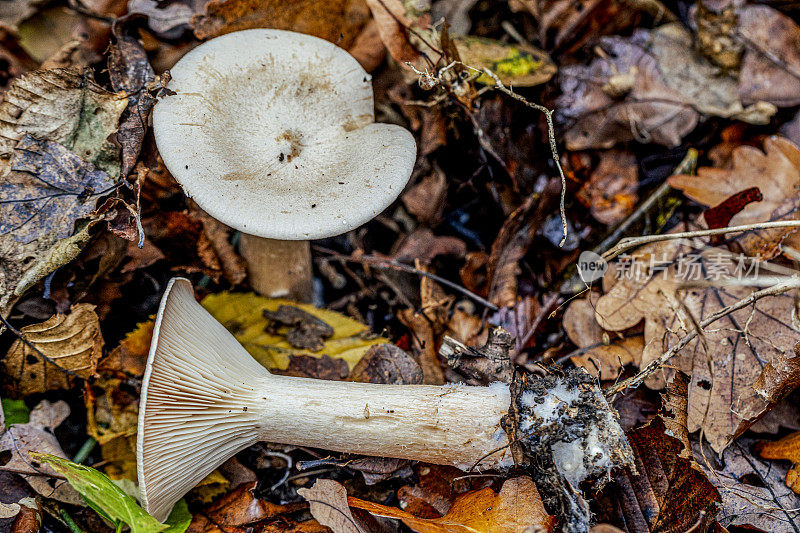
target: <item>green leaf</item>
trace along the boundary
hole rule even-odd
[[[165,523],[169,526],[163,533],[184,533],[189,526],[192,520],[192,514],[189,512],[188,505],[184,499],[180,499],[175,505]]]
[[[92,468],[74,463],[56,456],[31,452],[31,458],[50,464],[56,472],[65,476],[72,487],[81,495],[88,505],[100,515],[115,524],[122,522],[130,526],[132,533],[155,533],[163,531],[169,527],[159,522],[140,507],[135,500],[118,487],[104,474]]]
[[[11,425],[28,423],[29,419],[30,411],[23,400],[15,400],[4,398],[2,400],[2,408],[6,427],[10,427]]]

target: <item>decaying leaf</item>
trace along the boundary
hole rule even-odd
[[[49,141],[40,141],[27,134],[20,141],[14,150],[10,165],[11,171],[4,176],[0,196],[0,236],[8,234],[16,241],[26,244],[43,235],[54,233],[57,239],[63,239],[73,234],[75,222],[91,213],[100,197],[112,191],[115,182],[104,172],[97,169],[60,144]]]
[[[336,332],[329,324],[300,308],[288,305],[280,305],[276,311],[264,310],[261,314],[269,321],[267,331],[275,334],[281,326],[287,326],[286,339],[293,347],[318,352],[324,347],[325,339],[329,338]]]
[[[347,491],[344,486],[335,481],[327,479],[318,479],[311,488],[298,489],[297,493],[309,502],[312,514],[317,521],[338,533],[360,533],[364,528],[354,517],[348,505]]]
[[[353,43],[366,23],[370,13],[363,0],[337,0],[331,1],[309,0],[298,2],[285,2],[278,0],[212,0],[205,5],[205,12],[197,15],[191,21],[196,36],[200,39],[207,39],[235,31],[254,28],[271,28],[289,30],[316,36],[335,43],[346,50]]]
[[[576,365],[584,368],[593,375],[597,376],[602,380],[612,380],[617,378],[626,365],[631,364],[639,366],[644,348],[644,342],[641,335],[621,336],[604,331],[597,323],[594,317],[595,312],[593,304],[587,299],[579,299],[573,301],[564,313],[563,324],[566,332],[571,341],[581,349],[581,353],[572,357],[571,361]]]
[[[735,437],[746,429],[788,391],[778,392],[777,397],[764,397],[753,388],[768,373],[770,382],[797,379],[785,362],[794,358],[793,349],[800,335],[793,325],[795,302],[790,294],[762,298],[753,305],[725,316],[712,324],[668,362],[669,368],[681,370],[691,376],[688,425],[691,432],[701,429],[716,451],[721,451]],[[745,278],[748,266],[724,250],[682,240],[672,240],[641,247],[621,264],[627,264],[620,280],[596,304],[596,318],[601,327],[614,331],[624,330],[644,320],[644,349],[641,362],[643,366],[656,359],[706,318],[754,292],[754,288],[736,284],[737,275]],[[662,388],[672,370],[666,369],[647,382],[651,388]],[[681,283],[709,281],[713,286],[680,288]]]
[[[115,41],[109,49],[108,71],[112,86],[115,91],[125,93],[128,98],[128,105],[122,116],[116,140],[122,145],[120,176],[126,177],[134,167],[139,154],[146,130],[150,111],[156,102],[155,97],[147,91],[147,86],[155,79],[155,74],[148,60],[146,52],[136,37],[128,34],[116,24],[114,30]]]
[[[635,141],[672,146],[680,144],[682,137],[693,130],[701,113],[759,124],[765,124],[777,110],[773,105],[760,102],[746,109],[739,100],[736,78],[718,73],[716,68],[692,51],[692,36],[679,24],[668,24],[651,31],[638,29],[631,38],[609,37],[601,39],[603,54],[588,66],[570,66],[562,69],[561,86],[563,93],[557,104],[561,117],[570,124],[565,136],[568,149],[609,148],[620,142]]]
[[[499,494],[488,488],[463,494],[457,498],[448,512],[444,516],[436,518],[421,518],[401,509],[373,503],[350,497],[348,501],[351,507],[365,510],[377,516],[400,519],[403,523],[420,533],[509,533],[522,531],[529,527],[538,528],[549,532],[555,520],[545,510],[537,489],[532,480],[526,477],[517,477],[505,481]]]
[[[3,360],[7,372],[17,379],[21,391],[24,395],[60,388],[68,388],[72,381],[64,369],[69,371],[82,378],[87,378],[95,373],[95,369],[102,352],[103,340],[100,330],[99,319],[94,311],[95,307],[89,304],[75,304],[67,315],[57,314],[43,323],[26,326],[21,330],[26,340],[42,353],[53,361],[55,365],[42,360],[41,356],[22,340],[16,340]]]
[[[611,150],[600,153],[600,161],[592,173],[589,180],[581,189],[578,194],[578,198],[590,209],[593,217],[604,224],[613,225],[619,223],[632,212],[638,200],[638,164],[634,155],[630,152],[618,150]]]
[[[186,533],[237,533],[282,531],[279,527],[283,524],[291,527],[300,533],[322,533],[329,530],[321,526],[315,521],[298,523],[290,519],[291,515],[306,507],[302,502],[291,503],[284,505],[275,504],[259,498],[253,494],[257,484],[253,482],[242,485],[237,489],[218,500],[196,515]],[[274,522],[276,529],[269,528],[269,522]]]
[[[120,116],[127,105],[127,97],[107,92],[90,79],[89,73],[69,68],[36,71],[16,79],[8,89],[0,106],[0,156],[11,154],[20,139],[27,134],[41,140],[57,142],[114,178],[119,175],[119,151],[108,138],[117,128]]]
[[[104,90],[91,80],[88,73],[72,68],[60,68],[33,72],[13,80],[0,105],[0,183],[4,184],[1,202],[11,196],[18,196],[42,187],[25,172],[11,172],[9,161],[19,141],[27,135],[34,137],[38,146],[48,146],[48,141],[59,145],[50,145],[49,152],[61,154],[55,161],[65,160],[80,175],[74,176],[58,171],[61,178],[50,190],[64,186],[72,206],[76,203],[74,193],[82,179],[88,177],[92,185],[102,186],[108,178],[115,179],[119,174],[119,151],[108,138],[116,130],[120,115],[126,107],[127,99]],[[55,234],[70,235],[74,227],[74,219],[56,220],[59,210],[50,208],[55,218],[42,217],[50,222],[40,229],[57,227],[57,232],[25,234],[24,227],[19,241],[7,233],[0,237],[0,312],[5,314],[16,298],[36,282],[75,258],[89,239],[88,224],[70,237],[59,240]],[[76,215],[86,214],[84,208],[91,210],[93,201],[79,201]],[[36,168],[50,157],[40,150],[37,163],[22,170]],[[57,206],[60,202],[51,200],[40,204],[45,215],[50,204]],[[24,205],[36,205],[35,196],[28,196],[30,201]],[[97,194],[108,187],[100,187],[87,192]],[[2,215],[3,223],[9,224],[7,215]],[[2,203],[4,212],[10,208]],[[29,161],[34,154],[27,154]],[[102,178],[100,171],[108,175]]]
[[[800,432],[796,432],[774,442],[761,442],[757,445],[755,450],[758,455],[764,459],[777,460],[786,460],[792,462],[792,466],[787,473],[785,480],[786,486],[793,490],[795,493],[800,494]]]
[[[47,3],[46,0],[17,0],[13,1],[0,3],[0,22],[11,29],[16,29],[18,24],[34,14],[38,8]]]
[[[0,451],[11,452],[11,458],[4,466],[25,471],[34,471],[48,473],[55,473],[49,465],[41,464],[30,456],[31,452],[47,453],[67,458],[52,431],[70,415],[70,409],[66,402],[60,401],[53,403],[43,399],[31,412],[30,421],[25,424],[19,424],[7,429],[0,437]],[[56,479],[50,480],[44,476],[23,476],[34,490],[45,497],[72,504],[83,505],[83,501],[77,492],[65,481]]]
[[[421,384],[423,380],[423,371],[411,355],[393,344],[386,343],[371,346],[358,363],[354,366],[349,380],[368,383],[399,384]]]
[[[670,185],[683,191],[689,198],[708,206],[716,206],[733,195],[756,185],[762,196],[762,200],[750,203],[730,219],[730,225],[744,225],[772,221],[800,219],[800,148],[787,139],[778,136],[765,139],[763,152],[750,146],[740,146],[733,151],[730,168],[703,167],[698,169],[697,176],[681,175],[669,178]],[[756,229],[738,234],[735,239],[747,254],[769,259],[779,253],[781,242],[800,250],[800,233],[790,228],[774,228],[770,229]]]
[[[129,437],[135,435],[137,427],[138,409],[138,400],[135,389],[120,379],[114,378],[98,378],[91,386],[87,386],[84,392],[84,399],[87,411],[87,431],[101,446],[116,438]]]
[[[788,16],[767,5],[746,5],[737,11],[738,18],[737,35],[746,48],[742,63],[739,85],[739,94],[744,102],[749,103],[761,100],[783,107],[797,105],[800,101],[800,93],[797,89],[797,85],[800,80],[800,27]]]
[[[148,354],[154,326],[154,321],[150,320],[137,325],[133,331],[129,332],[116,348],[99,362],[98,369],[113,372],[121,372],[136,377],[141,377],[144,373],[145,365]]]
[[[202,303],[209,312],[232,332],[237,339],[260,363],[268,368],[287,369],[291,355],[326,355],[346,360],[351,369],[358,362],[370,346],[387,342],[385,338],[367,336],[367,326],[338,313],[285,300],[267,298],[251,293],[232,293],[223,292],[207,296]],[[318,353],[295,347],[286,339],[286,329],[282,327],[277,335],[266,331],[268,321],[263,315],[263,311],[276,312],[281,305],[295,307],[312,315],[330,326],[334,332],[325,342]]]
[[[719,512],[716,518],[723,527],[740,526],[744,528],[756,528],[763,531],[795,531],[800,513],[800,497],[785,486],[783,481],[787,470],[785,466],[760,459],[749,452],[754,443],[752,439],[742,438],[726,449],[721,460],[710,450],[701,448],[698,444],[694,445],[694,456],[701,469],[715,486],[722,498]]]
[[[645,426],[627,433],[628,440],[635,454],[635,466],[638,474],[622,473],[615,475],[614,480],[597,496],[601,511],[599,519],[614,524],[631,533],[642,531],[661,532],[689,531],[694,527],[701,531],[711,524],[716,513],[716,504],[721,498],[714,486],[704,474],[693,466],[692,460],[678,456],[684,445],[677,439],[666,434],[663,421],[658,417]]]

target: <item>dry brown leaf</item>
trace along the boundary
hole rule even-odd
[[[690,377],[682,372],[676,372],[662,396],[662,411],[660,415],[666,429],[666,433],[676,438],[684,445],[678,456],[688,459],[692,459],[691,444],[689,439],[688,420],[688,389]]]
[[[632,25],[637,19],[637,7],[644,6],[616,0],[509,0],[510,7],[515,11],[526,10],[538,20],[538,33],[540,42],[545,43],[552,42],[552,48],[573,50],[585,43],[594,41],[600,35],[616,34]],[[674,17],[666,11],[659,14],[668,20]]]
[[[722,451],[733,438],[745,430],[786,393],[775,388],[775,381],[797,379],[791,372],[785,372],[800,334],[793,326],[794,301],[792,295],[782,294],[761,299],[754,305],[729,314],[707,327],[700,339],[695,339],[668,362],[669,367],[646,382],[652,388],[662,388],[674,368],[690,374],[688,427],[691,433],[701,429],[716,451]],[[727,251],[681,240],[672,240],[640,247],[633,256],[633,265],[655,265],[650,277],[625,276],[600,298],[596,307],[596,318],[603,328],[616,331],[627,329],[644,320],[644,349],[641,366],[649,364],[695,328],[695,324],[754,292],[753,288],[734,284],[738,264]],[[777,395],[765,398],[754,389],[762,375],[768,376]],[[703,281],[706,277],[717,286],[675,290],[684,281]]]
[[[444,376],[435,347],[434,324],[422,313],[418,313],[411,308],[398,311],[398,319],[413,332],[411,344],[412,354],[421,367],[423,374],[423,384],[440,385],[444,383]]]
[[[368,511],[376,516],[400,519],[406,525],[420,533],[517,533],[530,527],[539,528],[545,531],[550,531],[555,519],[546,512],[536,486],[529,477],[517,477],[505,481],[499,494],[488,488],[460,495],[446,514],[439,518],[421,518],[401,509],[377,504],[354,498],[348,498],[349,506]]]
[[[309,502],[312,514],[317,521],[332,529],[334,533],[362,533],[363,529],[353,516],[348,503],[347,491],[344,486],[335,481],[327,479],[318,479],[311,488],[298,488],[297,493]]]
[[[792,462],[792,466],[787,473],[785,479],[785,484],[796,493],[800,495],[800,432],[796,432],[774,442],[760,442],[756,447],[755,452],[763,458],[773,460],[786,460]]]
[[[631,38],[609,37],[601,39],[602,55],[588,66],[577,65],[563,68],[561,74],[562,95],[556,103],[561,115],[570,125],[565,135],[568,149],[609,148],[618,143],[629,141],[677,146],[684,135],[693,130],[701,113],[765,125],[777,109],[771,104],[760,102],[745,109],[739,99],[736,78],[719,73],[718,69],[693,51],[692,37],[686,29],[677,23],[662,26],[654,30],[637,30]]]
[[[706,206],[716,206],[734,194],[752,187],[759,187],[763,201],[750,203],[730,219],[730,226],[752,224],[761,222],[800,219],[800,148],[787,139],[775,136],[764,140],[764,152],[749,146],[740,146],[733,151],[730,168],[717,168],[703,167],[698,169],[697,176],[681,175],[670,177],[667,181],[671,186],[681,190],[690,198]],[[800,233],[790,228],[752,230],[739,234],[736,239],[746,253],[764,259],[770,259],[779,253],[781,242],[800,250]]]
[[[800,517],[800,497],[785,486],[783,479],[786,474],[787,468],[781,464],[762,460],[750,453],[755,443],[751,438],[742,438],[726,449],[721,459],[712,451],[694,444],[694,456],[702,470],[716,487],[722,499],[719,512],[716,518],[722,527],[740,526],[746,530],[755,529],[772,532],[796,531],[798,517]]]
[[[195,35],[200,39],[208,39],[236,31],[255,28],[270,28],[294,31],[311,35],[325,39],[347,49],[351,46],[369,19],[369,11],[363,0],[299,0],[288,2],[281,0],[212,0],[205,5],[205,12],[194,16],[191,22]]]
[[[0,451],[12,453],[10,459],[4,466],[25,471],[36,471],[48,473],[55,473],[51,466],[33,461],[28,452],[45,453],[67,458],[53,433],[54,429],[62,423],[70,414],[69,406],[63,401],[52,403],[44,399],[31,411],[29,423],[17,424],[6,430],[0,438]],[[76,505],[85,505],[84,499],[64,480],[51,480],[43,476],[23,476],[34,490],[45,497]]]
[[[258,533],[272,531],[295,531],[299,533],[323,533],[328,530],[313,520],[299,523],[289,517],[306,506],[300,502],[279,505],[257,498],[254,494],[256,482],[245,484],[216,501],[199,513],[195,514],[187,533]],[[271,529],[269,525],[275,525],[276,529]]]
[[[399,384],[421,384],[423,380],[423,374],[420,366],[411,355],[393,344],[386,343],[371,346],[355,366],[350,374],[349,380],[368,383]]]
[[[597,498],[600,509],[599,519],[622,527],[626,532],[635,533],[646,531],[680,533],[693,530],[705,531],[705,527],[711,524],[716,513],[716,504],[721,498],[714,486],[704,474],[694,467],[690,459],[678,456],[683,445],[679,440],[665,433],[664,423],[660,418],[656,418],[647,425],[627,433],[628,440],[635,454],[635,466],[638,473],[620,472],[602,491]]]
[[[766,5],[747,5],[738,10],[737,35],[747,48],[743,58],[739,80],[739,94],[745,103],[764,101],[783,107],[800,104],[800,92],[797,88],[800,81],[800,27],[788,16]]]
[[[71,376],[61,369],[67,369],[83,379],[94,375],[98,360],[102,354],[103,339],[100,330],[99,319],[94,311],[95,307],[89,304],[75,304],[67,315],[57,314],[43,323],[26,326],[21,329],[25,339],[53,361],[55,365],[45,361],[27,344],[20,340],[15,341],[3,361],[7,372],[18,380],[18,384],[22,394],[26,395],[61,388],[70,388]]]
[[[600,162],[591,175],[589,180],[581,189],[578,194],[579,200],[589,207],[593,217],[604,224],[613,225],[620,222],[632,212],[638,200],[638,164],[635,156],[630,152],[618,150],[611,150],[600,153]]]
[[[414,62],[419,58],[420,54],[410,40],[408,29],[415,21],[407,15],[405,5],[399,0],[365,0],[376,23],[380,37],[389,53],[397,62]]]
[[[616,334],[610,334],[601,328],[595,318],[594,307],[589,299],[579,299],[572,302],[564,313],[563,325],[570,340],[580,348],[586,350],[579,355],[574,356],[570,359],[574,364],[583,368],[593,375],[597,376],[602,380],[615,380],[627,364],[633,364],[639,366],[644,346],[643,336],[639,335],[629,336],[621,338]]]
[[[406,262],[418,260],[424,263],[429,263],[436,257],[440,255],[450,255],[458,257],[464,257],[467,248],[465,243],[460,238],[449,236],[437,236],[428,228],[420,227],[397,242],[391,255],[397,261]]]
[[[432,173],[424,177],[404,192],[401,199],[406,209],[422,223],[434,226],[441,220],[446,203],[446,197],[448,182],[443,172],[437,168]]]

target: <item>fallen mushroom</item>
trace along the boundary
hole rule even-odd
[[[281,30],[255,29],[225,34],[194,48],[173,67],[168,89],[174,93],[158,102],[153,113],[153,128],[157,146],[166,167],[189,195],[210,215],[243,233],[239,248],[248,263],[252,288],[267,296],[311,299],[312,277],[309,240],[339,235],[367,222],[391,204],[402,191],[411,174],[416,156],[414,136],[398,125],[374,123],[373,94],[370,76],[349,53],[320,38]]]
[[[502,469],[530,462],[558,476],[567,487],[575,487],[586,478],[608,473],[614,467],[630,463],[631,453],[624,435],[595,381],[584,372],[526,380],[520,388],[497,382],[486,387],[452,384],[444,386],[398,385],[330,381],[274,375],[257,363],[226,329],[196,302],[190,282],[178,277],[168,285],[157,316],[142,389],[138,425],[137,458],[140,495],[144,508],[159,520],[165,519],[174,503],[223,462],[242,449],[258,441],[322,448],[342,452],[407,459],[454,466],[464,470]]]

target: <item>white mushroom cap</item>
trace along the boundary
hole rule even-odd
[[[374,123],[373,98],[370,76],[349,53],[320,38],[281,30],[255,29],[226,34],[194,48],[173,67],[168,88],[178,94],[164,98],[156,105],[153,115],[154,136],[165,165],[185,190],[205,211],[224,223],[251,235],[284,240],[308,240],[341,234],[369,221],[392,203],[402,191],[412,172],[417,149],[412,134],[398,125]]]

